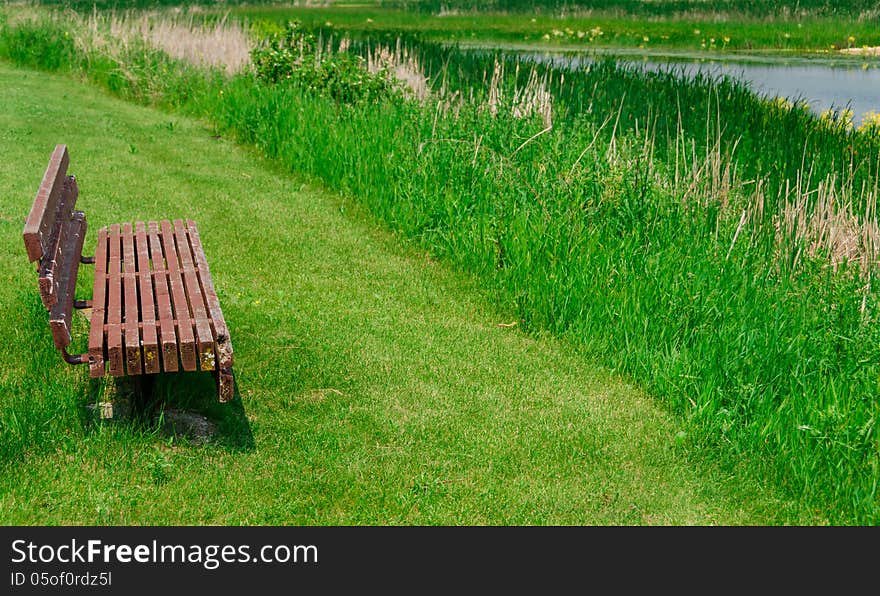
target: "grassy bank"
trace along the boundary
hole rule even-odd
[[[876,0],[656,0],[649,2],[641,0],[379,0],[380,6],[397,7],[426,12],[483,11],[566,13],[608,12],[646,17],[673,16],[684,14],[699,14],[721,18],[736,16],[747,16],[767,18],[785,16],[838,15],[856,17],[873,14],[878,8]]]
[[[263,20],[281,23],[294,18],[310,28],[320,27],[364,35],[386,32],[417,35],[426,40],[530,44],[536,47],[587,51],[591,49],[640,48],[648,51],[669,50],[684,50],[717,55],[764,52],[780,54],[811,53],[834,55],[840,49],[880,45],[879,15],[861,19],[854,16],[835,14],[823,16],[786,16],[773,11],[753,15],[735,14],[722,18],[713,13],[679,14],[673,12],[648,18],[641,14],[600,12],[562,15],[555,12],[522,13],[417,11],[359,6],[302,7],[249,5],[224,8],[216,12],[256,21]]]
[[[556,339],[532,337],[500,325],[516,319],[509,309],[491,307],[472,278],[450,272],[419,251],[402,247],[395,237],[374,231],[356,205],[281,174],[191,119],[129,105],[64,77],[0,67],[2,171],[1,227],[0,351],[4,364],[0,379],[0,518],[4,524],[725,524],[803,523],[823,518],[778,497],[745,469],[734,476],[702,463],[676,436],[682,425],[634,387],[600,370]],[[22,222],[55,142],[68,142],[89,225],[88,246],[101,225],[140,218],[188,216],[197,219],[235,344],[239,401],[219,406],[210,377],[195,373],[161,377],[156,392],[168,412],[181,409],[203,413],[219,428],[212,441],[204,446],[165,434],[159,426],[131,421],[96,421],[88,405],[113,395],[113,384],[90,384],[86,370],[65,365],[54,349],[20,237]],[[82,295],[88,295],[89,272],[82,270]],[[78,319],[77,341],[85,341],[83,319]]]
[[[169,0],[41,0],[40,5],[69,7],[83,14],[99,11],[189,9],[198,19],[234,17],[282,23],[295,18],[311,28],[324,27],[355,34],[374,35],[378,33],[417,34],[424,40],[503,44],[526,44],[533,47],[588,51],[621,48],[651,51],[677,51],[700,52],[710,56],[763,53],[782,54],[838,55],[842,49],[880,46],[880,6],[873,0],[846,1],[828,0],[777,2],[769,0],[714,1],[692,0],[668,0],[649,2],[631,0],[538,1],[502,0],[490,2],[453,1],[368,0],[354,3],[333,1],[302,6],[309,3],[271,2],[250,3],[233,0],[207,4]]]
[[[4,29],[2,51],[19,62],[68,68],[129,98],[166,103],[210,118],[218,128],[287,167],[346,194],[398,232],[472,275],[529,331],[564,336],[569,346],[634,379],[686,422],[676,436],[681,445],[711,453],[730,470],[744,464],[755,478],[769,478],[802,507],[836,523],[876,523],[878,512],[877,380],[880,376],[877,296],[871,282],[877,259],[875,140],[791,107],[768,104],[735,84],[647,77],[608,66],[564,77],[456,54],[445,70],[449,91],[424,102],[395,95],[371,104],[342,101],[325,85],[267,84],[246,74],[225,81],[127,44],[131,53],[103,59],[101,51],[63,41],[65,29],[43,22]]]
[[[530,329],[548,329],[567,337],[609,365],[641,381],[670,407],[690,419],[692,440],[723,450],[732,461],[742,457],[775,462],[767,472],[807,501],[826,506],[839,522],[858,509],[873,520],[875,502],[876,414],[876,300],[854,262],[833,271],[827,263],[839,249],[828,243],[820,248],[814,231],[799,235],[791,202],[774,213],[770,202],[727,191],[723,162],[698,158],[674,186],[675,169],[653,159],[651,142],[630,131],[598,146],[599,129],[586,118],[561,123],[544,135],[541,121],[496,120],[482,111],[448,120],[394,106],[340,115],[336,107],[289,89],[255,88],[244,81],[227,89],[218,121],[240,138],[299,171],[305,171],[364,202],[373,213],[459,267],[475,272],[515,307],[520,321]],[[842,215],[809,210],[801,194],[800,207],[816,231]],[[842,476],[830,473],[828,466],[852,471]]]

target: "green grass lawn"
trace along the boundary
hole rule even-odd
[[[72,79],[0,66],[0,256],[0,524],[822,524],[796,503],[782,501],[747,470],[720,470],[679,436],[680,425],[635,387],[600,370],[559,339],[527,336],[509,324],[512,316],[493,307],[471,279],[451,272],[377,227],[350,202],[278,172],[195,121],[124,103]],[[197,222],[235,346],[238,399],[219,405],[209,373],[160,376],[154,394],[165,407],[200,411],[219,426],[211,443],[197,445],[131,420],[96,421],[87,406],[117,390],[111,382],[90,383],[86,367],[68,367],[53,347],[34,272],[26,259],[20,231],[51,151],[57,142],[67,143],[89,225],[86,246],[93,246],[100,225],[140,219],[191,217]],[[86,320],[80,317],[72,351],[85,348]],[[82,267],[80,298],[90,293],[90,270]]]

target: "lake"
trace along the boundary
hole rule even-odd
[[[851,58],[831,59],[782,58],[762,56],[742,56],[722,58],[668,54],[638,54],[634,51],[605,51],[604,55],[613,57],[622,63],[634,64],[651,71],[672,70],[689,77],[701,72],[719,76],[729,76],[747,82],[755,93],[769,97],[783,97],[793,100],[806,100],[813,111],[818,114],[828,109],[850,108],[854,113],[853,123],[858,127],[867,112],[880,112],[880,61],[876,58],[855,59]],[[598,54],[541,52],[514,50],[520,57],[537,62],[551,63],[560,68],[581,68],[599,59]]]

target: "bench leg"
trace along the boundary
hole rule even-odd
[[[234,396],[234,376],[232,368],[226,369],[218,369],[215,374],[218,390],[218,398],[221,403],[225,403],[231,401]]]
[[[148,412],[152,404],[154,380],[155,375],[144,374],[127,377],[132,389],[132,406],[135,411],[142,413]]]

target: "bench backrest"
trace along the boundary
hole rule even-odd
[[[66,145],[58,144],[52,154],[25,224],[23,234],[27,254],[31,262],[36,262],[39,278],[39,289],[42,302],[49,312],[53,338],[58,349],[64,349],[70,342],[70,324],[73,307],[73,297],[86,227],[84,212],[73,210],[79,193],[75,177],[67,175],[69,156]]]

